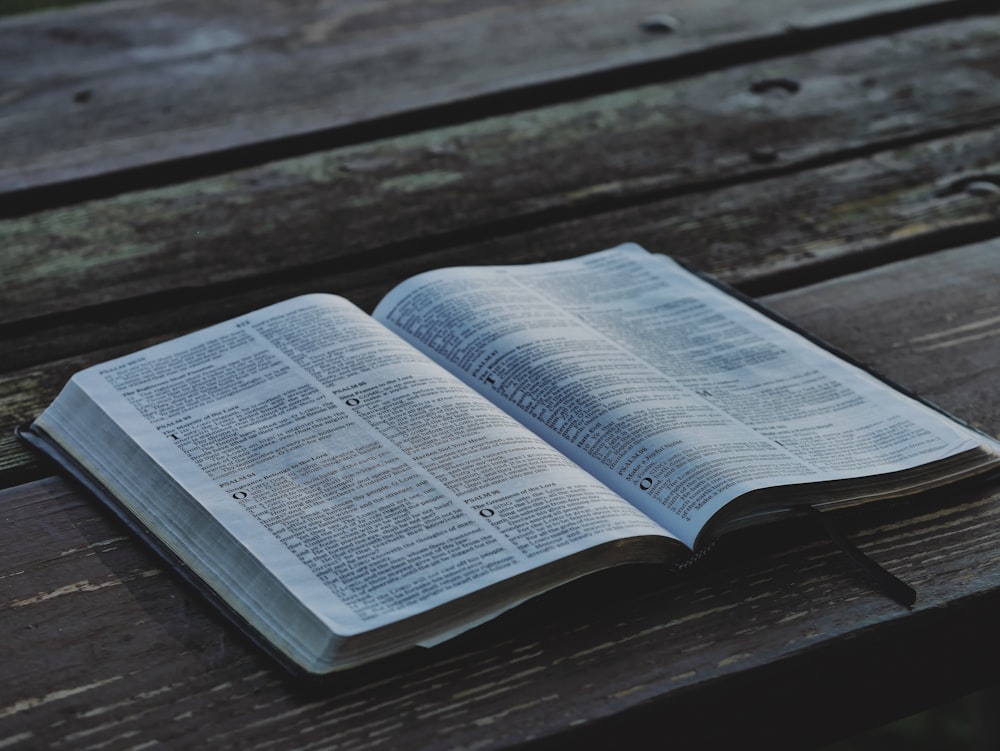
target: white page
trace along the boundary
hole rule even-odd
[[[349,635],[410,615],[577,551],[626,536],[661,533],[657,526],[537,437],[342,298],[323,295],[300,297],[84,371],[73,379],[162,466],[340,635]]]
[[[908,468],[974,447],[978,441],[922,405],[893,392],[875,379],[780,326],[666,259],[630,245],[571,260],[525,266],[444,269],[417,276],[388,293],[373,316],[418,346],[692,546],[705,522],[731,499],[756,488],[843,478]]]

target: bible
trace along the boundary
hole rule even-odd
[[[1000,466],[998,443],[851,363],[759,306],[665,257],[630,244],[574,259],[526,265],[447,268],[423,273],[399,284],[368,315],[343,298],[319,293],[299,296],[76,373],[50,406],[19,434],[67,468],[233,620],[293,671],[320,676],[458,634],[556,586],[597,571],[633,562],[679,563],[707,548],[720,535],[805,510],[815,513],[906,496],[986,473]]]

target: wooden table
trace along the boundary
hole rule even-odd
[[[367,308],[403,277],[436,266],[560,259],[632,239],[721,276],[860,359],[995,436],[1000,430],[1000,22],[995,2],[678,0],[670,4],[609,0],[315,2],[116,0],[0,20],[0,413],[1,748],[463,748],[733,745],[757,738],[775,748],[812,747],[996,681],[1000,657],[1000,488],[965,489],[844,520],[862,549],[918,588],[918,605],[909,613],[864,586],[828,541],[809,528],[790,527],[732,541],[700,569],[680,576],[640,567],[577,582],[451,642],[309,687],[291,682],[208,609],[93,502],[16,443],[11,429],[41,411],[73,371],[98,361],[297,293],[320,290],[342,294]]]

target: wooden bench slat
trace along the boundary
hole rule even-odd
[[[176,180],[179,173],[218,170],[316,149],[323,142],[370,137],[373,126],[387,132],[420,128],[420,117],[463,119],[489,108],[524,107],[543,85],[544,97],[558,94],[560,81],[605,74],[635,65],[682,63],[718,47],[724,63],[753,43],[760,55],[828,40],[829,32],[873,33],[932,18],[992,9],[990,2],[909,0],[832,3],[827,0],[773,0],[765,6],[728,0],[705,0],[673,5],[679,24],[675,33],[656,33],[642,27],[651,7],[640,1],[587,0],[571,3],[464,0],[426,5],[401,0],[324,3],[313,0],[276,5],[263,0],[204,3],[193,0],[155,0],[139,3],[123,1],[0,20],[0,70],[12,71],[0,99],[0,191],[10,212],[20,192],[119,171],[122,185]],[[71,201],[115,188],[110,184],[81,182]],[[194,167],[184,159],[228,152],[222,162]],[[48,199],[66,200],[55,190]],[[258,143],[257,151],[238,151]]]
[[[0,529],[0,608],[9,631],[0,653],[11,677],[0,688],[0,738],[28,728],[33,742],[55,744],[83,734],[94,744],[127,733],[174,743],[200,740],[210,716],[214,743],[240,745],[265,732],[276,743],[338,742],[358,748],[401,745],[493,748],[568,732],[569,738],[609,740],[627,724],[637,749],[653,729],[669,724],[676,739],[732,742],[749,727],[781,726],[775,748],[796,748],[807,728],[837,708],[837,722],[825,724],[830,739],[914,701],[932,702],[944,691],[988,681],[997,667],[993,644],[1000,606],[1000,493],[995,489],[934,497],[847,518],[846,524],[862,548],[919,589],[917,608],[910,614],[856,582],[834,548],[803,529],[776,528],[735,538],[706,568],[683,577],[667,576],[653,566],[598,576],[547,596],[437,649],[345,675],[338,683],[311,691],[284,682],[269,665],[152,562],[148,554],[84,496],[56,478],[0,491],[6,522]],[[767,300],[826,339],[857,349],[869,362],[989,430],[1000,429],[1000,411],[991,400],[1000,365],[1000,336],[997,329],[1000,240],[894,264]],[[961,614],[968,628],[944,641],[938,630],[942,613]],[[875,659],[885,666],[874,681],[853,679]],[[731,709],[734,722],[719,722],[719,704]],[[739,673],[745,676],[718,688],[714,679]]]
[[[995,284],[1000,283],[1000,238],[973,247],[935,253],[901,264],[893,264],[767,298],[778,310],[863,362],[876,363],[885,376],[900,382],[991,435],[1000,435],[1000,403],[996,398],[996,374],[1000,364],[1000,297]]]
[[[917,253],[987,233],[996,234],[1000,220],[1000,195],[938,194],[938,176],[953,174],[959,165],[977,164],[1000,171],[1000,139],[990,130],[928,143],[755,184],[695,194],[550,225],[533,231],[435,251],[418,252],[389,264],[378,264],[376,259],[340,270],[335,265],[317,270],[308,277],[266,278],[256,287],[249,284],[211,288],[200,294],[178,289],[162,299],[107,309],[97,316],[77,311],[45,327],[9,326],[5,334],[5,374],[0,374],[0,423],[12,426],[32,419],[49,403],[74,371],[196,327],[206,325],[286,297],[312,291],[338,292],[369,310],[394,283],[428,268],[501,259],[511,263],[548,260],[607,247],[628,238],[683,259],[750,291],[797,284],[809,278],[879,263],[901,254]],[[10,433],[0,434],[0,487],[36,478],[46,471]]]
[[[0,282],[0,323],[21,331],[23,319],[145,298],[136,308],[166,307],[215,296],[221,284],[241,289],[281,278],[293,281],[381,263],[413,252],[464,244],[631,206],[642,207],[666,198],[802,171],[808,193],[838,192],[815,167],[871,154],[874,173],[890,149],[956,132],[993,128],[1000,122],[1000,86],[988,67],[989,41],[1000,37],[1000,16],[914,30],[888,40],[877,39],[582,101],[272,164],[224,176],[0,222],[0,243],[6,250]],[[959,176],[964,168],[998,172],[990,135],[960,155],[933,152],[921,179],[931,181]],[[781,234],[793,224],[825,223],[830,212],[818,204],[803,210],[791,203],[781,215],[767,217],[767,228]],[[920,199],[920,221],[961,201],[960,186]],[[799,92],[751,93],[754,81],[798,81]],[[745,231],[738,224],[756,221],[746,232],[762,231],[762,216],[732,216],[730,244]],[[717,258],[687,255],[706,269],[719,270]],[[920,224],[901,217],[895,230],[921,231]],[[740,266],[749,258],[736,252],[728,265]],[[770,148],[774,164],[754,162]],[[915,170],[903,162],[891,169]]]

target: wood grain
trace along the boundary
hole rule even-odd
[[[970,422],[975,427],[994,435],[1000,433],[1000,406],[995,387],[1000,341],[1000,295],[996,294],[1000,280],[1000,239],[974,246],[939,252],[904,263],[886,265],[858,275],[851,275],[765,299],[767,303],[863,362],[876,363],[885,375],[905,385]]]
[[[1000,195],[941,190],[970,165],[1000,172],[1000,141],[993,130],[931,142],[757,183],[752,190],[739,186],[693,194],[548,225],[535,230],[439,249],[414,250],[388,263],[374,253],[343,263],[318,264],[284,276],[272,273],[260,279],[171,290],[159,297],[140,297],[136,302],[70,311],[62,318],[42,320],[36,327],[25,321],[4,328],[6,373],[0,373],[0,424],[12,426],[31,420],[52,400],[65,381],[79,369],[158,341],[300,293],[318,291],[340,293],[369,310],[391,286],[420,271],[447,265],[504,261],[510,263],[550,260],[609,247],[628,238],[685,260],[751,292],[780,289],[914,255],[995,234],[1000,230]],[[46,472],[7,430],[0,434],[0,486],[38,478]],[[134,267],[138,284],[142,265]]]
[[[49,479],[2,491],[0,605],[8,630],[0,661],[19,667],[0,689],[0,738],[22,738],[33,745],[96,744],[127,738],[173,744],[202,742],[210,720],[212,744],[251,746],[265,738],[272,744],[326,747],[498,747],[525,742],[608,742],[628,724],[630,746],[660,741],[651,730],[668,722],[677,742],[731,743],[751,731],[779,748],[801,747],[805,737],[830,739],[898,710],[989,680],[998,666],[993,647],[1000,581],[1000,496],[994,489],[951,492],[845,519],[848,528],[867,552],[917,587],[917,609],[910,614],[856,583],[837,552],[805,528],[779,528],[762,535],[737,537],[700,571],[678,578],[651,566],[592,578],[534,602],[443,646],[345,675],[329,685],[307,689],[287,682],[196,601],[87,499],[60,480]],[[826,339],[857,349],[870,363],[992,432],[1000,429],[1000,412],[992,398],[1000,361],[999,304],[992,293],[1000,279],[997,241],[918,258],[767,300]],[[945,614],[962,630],[926,648]],[[796,694],[811,700],[790,718],[784,704]],[[741,724],[713,722],[721,702]],[[875,680],[858,682],[855,671],[870,671],[876,659]],[[836,706],[839,723],[816,726]]]
[[[838,215],[821,206],[824,191],[836,200],[838,176],[820,168],[863,158],[875,181],[901,169],[913,177],[898,188],[934,186],[907,208],[891,195],[868,201],[872,213],[890,201],[900,216],[883,215],[885,231],[910,238],[995,216],[996,194],[986,194],[966,203],[963,176],[977,172],[988,185],[1000,181],[995,133],[1000,119],[1000,69],[990,56],[1000,40],[1000,17],[947,24],[677,81],[285,161],[219,177],[0,222],[0,243],[4,246],[0,324],[12,333],[44,330],[25,327],[25,320],[61,315],[100,321],[121,318],[123,309],[173,308],[281,281],[293,282],[397,261],[434,250],[455,258],[454,247],[578,220],[618,225],[616,243],[659,211],[664,222],[693,203],[672,204],[666,199],[757,184],[762,180],[803,174],[799,187],[814,204],[730,216],[727,233],[709,253],[670,250],[713,271],[726,272],[767,255],[771,271],[812,262],[786,234],[806,235]],[[841,238],[814,237],[809,254],[826,257],[850,252]],[[752,92],[755,82],[795,81],[801,89]],[[747,251],[739,247],[744,236],[759,247]],[[727,193],[755,198],[756,188]],[[666,240],[689,226],[677,221]],[[770,163],[758,163],[763,150],[775,157]],[[963,217],[932,220],[953,210]],[[953,134],[972,134],[967,140],[948,141]],[[487,246],[469,258],[490,254]],[[885,232],[867,238],[881,243]]]
[[[992,10],[990,3],[978,2],[771,0],[766,6],[726,0],[675,3],[676,32],[660,33],[641,23],[651,15],[648,2],[451,0],[431,3],[359,0],[332,4],[311,0],[274,4],[262,0],[203,3],[192,0],[118,0],[50,14],[37,14],[0,20],[0,70],[7,71],[0,94],[0,140],[5,146],[0,171],[0,190],[9,211],[18,192],[117,171],[119,186],[175,181],[185,174],[230,169],[359,138],[475,116],[484,111],[523,107],[530,99],[569,93],[566,81],[579,80],[586,89],[661,75],[692,64],[710,64],[697,56],[714,48],[726,54],[715,62],[730,65],[736,55],[768,54],[823,41],[831,32],[872,34],[943,15]],[[83,181],[73,201],[109,187]],[[210,154],[216,164],[183,161]],[[610,82],[600,78],[606,71],[617,71]]]

